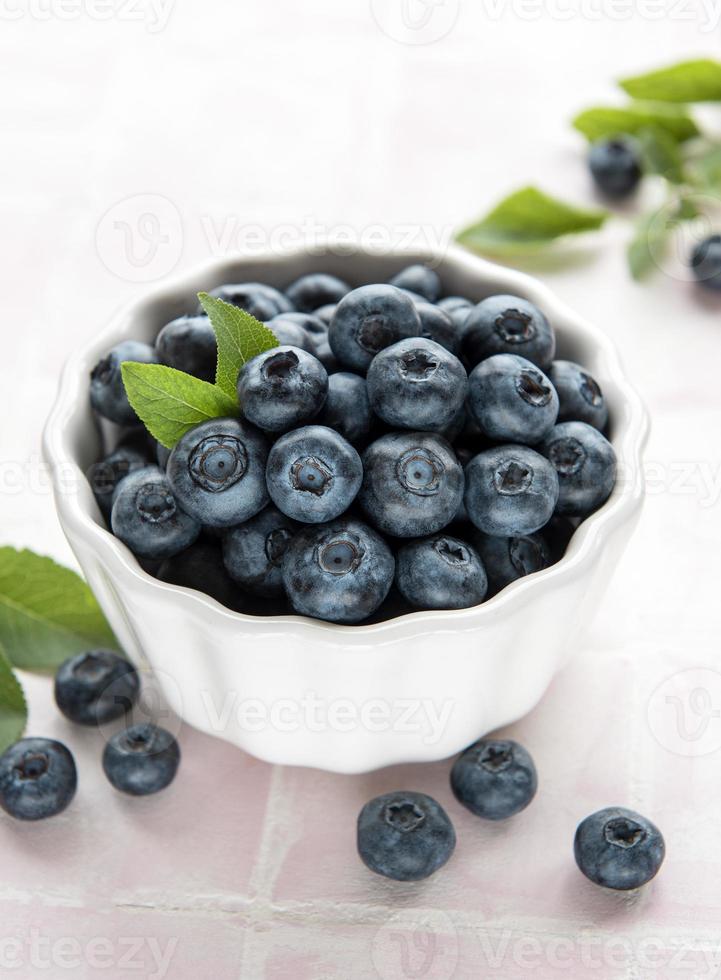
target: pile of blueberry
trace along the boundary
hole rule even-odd
[[[607,500],[616,479],[616,455],[605,435],[609,413],[599,383],[577,363],[555,359],[555,332],[543,312],[522,297],[495,294],[476,304],[461,296],[442,296],[442,284],[434,269],[414,264],[388,282],[353,288],[333,275],[304,275],[282,292],[268,285],[249,283],[220,286],[213,294],[267,323],[280,345],[246,362],[236,382],[243,417],[211,419],[188,431],[171,450],[152,445],[129,403],[120,374],[123,361],[161,363],[212,381],[216,358],[216,338],[205,314],[185,315],[162,327],[154,346],[132,341],[119,344],[92,370],[91,403],[98,415],[126,427],[110,453],[88,474],[99,505],[116,536],[161,580],[200,589],[234,609],[255,614],[293,612],[338,623],[373,622],[417,609],[454,609],[474,606],[522,576],[547,567],[561,557],[577,524]]]
[[[77,789],[77,771],[73,755],[63,743],[49,738],[33,737],[20,739],[0,755],[0,806],[15,819],[33,821],[59,814],[71,803]],[[99,726],[126,716],[139,699],[140,687],[137,671],[128,661],[111,651],[95,650],[82,653],[65,661],[57,671],[54,690],[57,706],[69,721],[84,726]],[[110,783],[119,791],[134,796],[150,795],[168,786],[174,778],[180,762],[180,749],[172,733],[151,723],[143,722],[129,726],[114,734],[106,744],[102,758],[103,770]]]
[[[419,792],[391,792],[375,798],[364,806],[358,818],[357,845],[360,858],[373,872],[398,881],[416,881],[426,878],[448,861],[455,847],[456,837],[452,823],[442,806],[431,797]],[[577,827],[574,842],[574,855],[579,868],[593,883],[615,890],[630,890],[642,886],[656,875],[665,857],[665,844],[662,834],[650,820],[625,807],[607,807],[588,816]],[[535,765],[528,751],[515,741],[500,739],[481,739],[466,750],[454,763],[450,777],[451,788],[456,799],[474,815],[490,821],[504,820],[524,810],[535,796],[538,782]]]

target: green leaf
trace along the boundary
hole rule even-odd
[[[683,109],[661,104],[636,103],[625,107],[599,107],[586,110],[575,117],[572,125],[592,142],[601,139],[626,134],[635,134],[650,127],[663,130],[677,141],[682,142],[698,134],[698,129],[692,118]]]
[[[721,145],[713,145],[691,163],[692,170],[702,188],[721,192]]]
[[[663,102],[682,103],[721,101],[721,63],[708,59],[698,59],[684,62],[673,66],[623,80],[619,84],[633,98]]]
[[[206,293],[199,293],[198,296],[202,306],[209,318],[217,339],[218,353],[216,384],[231,397],[235,398],[237,381],[240,370],[247,361],[264,352],[278,346],[279,342],[273,333],[267,326],[245,311]]]
[[[458,242],[475,251],[498,255],[511,255],[536,251],[561,236],[594,230],[601,227],[607,216],[606,212],[581,209],[551,197],[534,187],[526,187],[510,195],[493,208],[483,219],[461,231],[456,237]]]
[[[170,367],[155,364],[124,362],[122,366],[122,377],[130,403],[152,436],[170,450],[186,432],[195,426],[212,418],[238,415],[238,401],[227,394],[219,387]]]
[[[654,127],[639,131],[637,138],[640,144],[643,161],[643,169],[645,173],[651,173],[661,175],[672,183],[682,183],[684,179],[683,166],[683,159],[677,141],[664,130]]]
[[[645,277],[657,266],[657,258],[662,255],[665,247],[670,229],[667,223],[659,218],[659,213],[655,211],[643,217],[637,224],[634,235],[627,249],[627,258],[632,277],[638,282]]]
[[[0,647],[0,752],[2,752],[22,736],[27,722],[27,705],[23,690],[1,645]]]
[[[9,546],[0,549],[0,642],[13,666],[30,669],[53,669],[68,657],[91,647],[119,648],[117,642],[103,614],[87,584],[74,572],[57,564],[51,559],[26,550],[19,551]]]

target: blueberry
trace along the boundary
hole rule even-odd
[[[359,491],[363,476],[361,460],[356,450],[337,432],[325,426],[313,425],[292,431],[278,439],[271,449],[268,457],[266,477],[268,491],[275,505],[290,518],[306,523],[323,523],[338,517],[347,510]]]
[[[558,422],[583,421],[602,431],[605,427],[608,420],[608,409],[600,387],[593,377],[577,364],[563,360],[555,360],[548,370],[548,377],[558,393],[559,403]]]
[[[134,449],[128,448],[118,448],[99,462],[92,465],[88,472],[88,479],[99,507],[107,521],[110,517],[114,494],[121,481],[132,472],[145,468],[149,465],[148,459],[142,454]]]
[[[266,324],[273,333],[280,346],[289,346],[301,349],[310,354],[315,354],[314,342],[301,324],[293,320],[288,319],[289,314],[280,314],[272,319]]]
[[[203,537],[181,553],[165,560],[156,572],[156,576],[160,581],[205,593],[225,607],[238,612],[246,612],[249,605],[244,595],[226,571],[220,542]]]
[[[328,378],[325,368],[314,356],[303,350],[292,346],[281,346],[256,356],[244,365],[238,379],[238,396],[246,418],[268,432],[283,432],[316,416],[322,408],[327,396]]]
[[[463,497],[464,480],[463,471],[450,445],[442,437],[422,432],[388,433],[371,444],[363,455],[364,477],[358,500],[367,517],[380,530],[396,537],[419,537],[433,534],[444,528],[455,516]]]
[[[318,422],[335,429],[349,442],[353,444],[363,440],[370,433],[373,421],[368,394],[366,380],[360,376],[349,372],[337,372],[329,377],[328,394],[325,404],[318,418]]]
[[[476,605],[484,601],[487,589],[487,577],[482,563],[476,551],[466,543],[448,535],[442,534],[404,544],[399,550],[396,559],[396,584],[403,597],[415,607],[427,609],[459,609]]]
[[[223,539],[223,561],[231,578],[252,594],[267,597],[278,597],[284,594],[281,571],[283,559],[289,543],[299,526],[292,520],[271,505],[247,522],[226,532]]]
[[[311,344],[320,342],[327,337],[328,325],[313,313],[299,312],[288,312],[279,314],[267,325],[275,332],[275,325],[282,323],[287,325],[292,324],[299,326],[310,340]]]
[[[325,368],[329,376],[342,370],[340,363],[331,348],[326,334],[326,337],[315,343],[313,352],[315,356]]]
[[[594,511],[606,501],[614,487],[616,476],[616,457],[613,447],[599,431],[585,422],[563,422],[555,426],[540,447],[541,452],[550,460],[558,475],[559,493],[557,508],[559,514],[582,518]]]
[[[167,466],[167,475],[180,506],[200,523],[212,527],[230,527],[243,522],[258,513],[268,502],[264,476],[268,450],[265,437],[253,426],[247,422],[231,418],[218,418],[206,421],[188,431],[178,442],[172,451]]]
[[[357,846],[360,857],[367,867],[376,873],[398,881],[417,881],[429,877],[449,860],[456,845],[456,835],[452,824],[442,807],[432,798],[422,793],[399,791],[379,796],[368,802],[360,812],[357,825]]]
[[[115,734],[107,743],[102,758],[104,772],[111,784],[119,791],[135,796],[143,796],[155,793],[167,787],[174,780],[180,761],[180,750],[176,738],[167,730],[149,723],[141,723],[129,727]]]
[[[331,348],[341,364],[352,370],[365,372],[374,357],[378,352],[404,338],[418,336],[421,328],[419,317],[412,301],[398,289],[389,285],[376,284],[363,286],[351,291],[339,302],[329,328],[329,341]]]
[[[539,533],[509,537],[491,536],[477,530],[472,536],[471,540],[481,558],[487,574],[490,589],[496,593],[518,579],[548,567],[552,562],[551,551],[543,535]]]
[[[457,800],[475,815],[490,820],[506,819],[526,808],[535,795],[537,788],[537,773],[532,759],[527,751],[515,741],[500,739],[481,739],[464,751],[454,764],[451,771],[451,787]]]
[[[0,805],[9,815],[22,820],[39,820],[58,814],[67,807],[75,795],[77,784],[76,766],[72,755],[65,745],[55,740],[44,738],[24,738],[9,747],[0,757]]]
[[[282,572],[284,587],[294,610],[301,614],[337,623],[358,623],[372,615],[387,596],[393,582],[395,562],[392,553],[380,535],[356,519],[343,518],[324,525],[303,528],[289,543],[283,563]]]
[[[559,496],[559,482],[554,468],[546,458],[528,447],[517,445],[503,445],[483,452],[474,457],[465,469],[465,505],[469,518],[478,529],[488,534],[507,537],[528,535],[542,528],[551,518]]]
[[[210,295],[243,309],[259,320],[268,321],[278,314],[293,311],[293,305],[286,296],[274,287],[259,283],[250,282],[246,283],[222,285],[210,291]]]
[[[469,376],[469,409],[483,434],[495,441],[533,444],[542,440],[555,424],[559,409],[559,398],[549,379],[539,368],[523,357],[511,354],[498,354],[488,358],[476,366]]]
[[[462,351],[471,368],[486,358],[495,354],[508,353],[521,355],[543,369],[549,366],[555,354],[555,335],[545,315],[533,304],[519,297],[507,295],[493,295],[480,302],[470,313],[465,321],[462,340]]]
[[[368,370],[367,378],[368,394],[373,411],[389,425],[399,428],[433,431],[441,429],[450,424],[464,404],[468,387],[466,372],[459,360],[441,345],[423,338],[411,338],[399,342],[380,352],[373,360]]]
[[[158,467],[149,467],[136,471],[127,476],[118,488],[111,514],[112,532],[137,556],[150,559],[162,559],[178,553],[191,545],[197,538],[200,532],[200,523],[182,510],[166,476]]]
[[[159,442],[157,442],[155,452],[157,462],[161,469],[165,471],[166,470],[168,461],[170,457],[171,450]]]
[[[217,358],[217,346],[214,332],[207,315],[181,316],[162,328],[156,340],[156,350],[161,363],[211,383],[215,381]]]
[[[332,275],[321,273],[303,275],[286,288],[286,294],[288,298],[298,311],[305,312],[311,312],[322,306],[336,303],[351,290],[350,286],[342,280]]]
[[[138,674],[134,666],[116,653],[106,650],[91,650],[65,660],[58,669],[55,677],[54,692],[56,702],[61,712],[72,722],[89,726],[102,724],[120,717],[129,711],[137,699],[140,687]]]
[[[436,342],[455,355],[460,354],[460,339],[461,335],[450,315],[437,306],[427,303],[417,303],[416,310],[421,321],[421,336]]]
[[[158,363],[158,357],[153,347],[141,342],[130,340],[119,343],[101,360],[96,364],[91,373],[90,390],[90,399],[92,406],[98,414],[121,425],[138,423],[137,415],[129,403],[122,378],[121,365],[126,362]]]
[[[598,140],[590,148],[588,160],[590,171],[599,190],[609,197],[622,198],[631,194],[636,188],[642,176],[641,159],[640,151],[636,142],[626,137]]]
[[[406,289],[423,297],[430,303],[435,303],[439,298],[441,291],[441,282],[437,272],[426,265],[420,264],[413,264],[403,269],[391,279],[390,283],[398,288]]]
[[[574,840],[574,854],[578,867],[586,877],[596,884],[615,890],[628,890],[638,888],[652,879],[659,871],[665,855],[665,843],[661,832],[651,821],[632,810],[622,807],[608,807],[589,815],[578,826]]]
[[[475,305],[471,300],[464,297],[458,296],[448,296],[438,301],[437,306],[445,312],[449,314],[455,313],[464,309],[468,314]]]
[[[721,290],[721,234],[714,234],[700,242],[693,250],[690,263],[694,276],[703,287],[713,290]]]

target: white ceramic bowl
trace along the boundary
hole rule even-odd
[[[153,673],[166,699],[186,722],[268,761],[353,773],[402,762],[432,760],[450,756],[487,732],[519,718],[536,704],[594,612],[639,514],[643,496],[641,454],[648,431],[643,404],[624,376],[616,351],[606,336],[570,311],[535,279],[476,258],[461,249],[347,253],[329,247],[211,264],[168,285],[124,311],[68,361],[44,437],[45,456],[51,470],[60,522],[91,586],[127,654]],[[162,324],[195,307],[195,294],[225,282],[262,281],[282,287],[304,272],[328,270],[355,284],[385,280],[412,261],[429,261],[440,271],[446,293],[478,299],[497,292],[525,296],[545,310],[557,332],[558,356],[582,362],[599,381],[610,406],[613,444],[619,459],[619,480],[608,502],[576,531],[565,557],[551,568],[519,580],[482,606],[462,610],[418,612],[368,627],[333,625],[297,616],[266,618],[233,613],[200,592],[159,582],[142,571],[130,551],[106,530],[84,474],[100,452],[100,438],[88,404],[88,378],[92,365],[123,338],[153,339]]]

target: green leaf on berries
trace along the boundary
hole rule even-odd
[[[219,387],[175,369],[162,365],[131,362],[123,362],[122,367],[122,378],[131,405],[152,436],[170,450],[186,432],[201,423],[213,418],[239,415],[239,410],[236,398],[232,397]]]
[[[662,130],[678,142],[682,142],[698,134],[698,129],[693,119],[682,109],[663,104],[635,103],[625,107],[598,107],[582,111],[573,121],[573,125],[591,142],[601,139],[627,134],[634,135],[645,129],[652,128]]]
[[[700,155],[691,161],[689,165],[696,182],[702,190],[712,191],[717,194],[721,191],[721,145],[712,145]]]
[[[644,279],[657,265],[657,259],[663,255],[670,230],[669,225],[660,217],[659,212],[655,211],[641,218],[636,227],[633,238],[629,244],[627,251],[627,258],[632,277],[637,281]]]
[[[10,547],[1,547],[0,552],[0,642],[10,662],[16,667],[42,670],[55,668],[70,656],[93,647],[118,648],[117,642],[98,604],[86,583],[73,571],[57,564],[51,559],[26,550],[19,551]]]
[[[690,103],[714,101],[721,101],[721,63],[710,59],[696,59],[648,73],[623,80],[619,84],[628,94],[637,99],[676,103]]]
[[[206,293],[199,293],[198,297],[203,308],[207,314],[216,336],[218,351],[216,378],[216,385],[228,395],[235,398],[238,375],[244,364],[257,355],[278,346],[278,340],[269,328],[246,311]]]
[[[4,751],[21,737],[25,729],[28,714],[26,701],[23,690],[1,645],[0,646],[0,752]]]
[[[468,248],[481,254],[510,255],[534,252],[563,236],[596,230],[602,226],[607,216],[607,212],[582,209],[554,198],[534,187],[527,187],[512,194],[497,205],[481,220],[461,231],[456,237],[457,241]]]
[[[641,149],[644,173],[658,174],[672,183],[680,183],[684,181],[683,160],[677,141],[664,130],[654,127],[639,131],[637,136]]]

